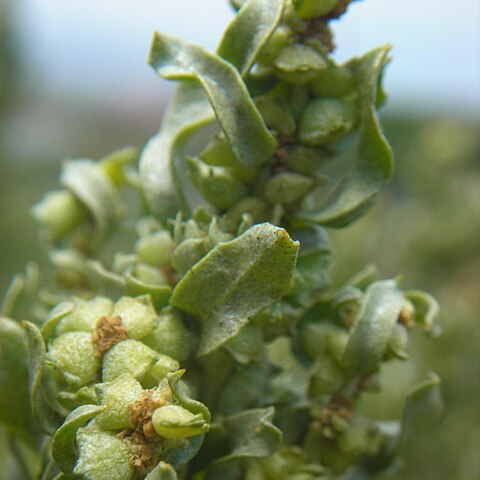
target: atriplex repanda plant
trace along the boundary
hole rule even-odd
[[[415,325],[435,334],[436,300],[419,290],[403,290],[397,279],[381,280],[374,266],[355,273],[345,285],[333,285],[327,273],[333,257],[325,229],[344,227],[363,215],[392,176],[393,156],[375,114],[386,98],[380,83],[390,47],[380,47],[340,65],[332,59],[333,43],[329,22],[344,15],[350,0],[232,0],[237,13],[214,54],[184,41],[157,32],[153,40],[149,62],[161,77],[179,81],[159,132],[143,149],[136,169],[137,150],[130,148],[119,150],[97,162],[81,158],[64,164],[60,190],[48,194],[32,211],[51,247],[49,255],[56,272],[57,288],[43,286],[34,265],[13,280],[3,302],[0,323],[0,418],[8,435],[11,453],[27,479],[150,480],[261,480],[366,479],[391,474],[401,467],[397,453],[415,430],[441,410],[438,377],[433,373],[407,393],[402,420],[385,422],[363,416],[359,403],[363,393],[382,390],[377,377],[385,361],[408,358],[408,333]],[[125,255],[114,243],[133,225],[136,236]],[[124,191],[137,198],[137,217],[127,216]]]

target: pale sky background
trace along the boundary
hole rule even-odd
[[[155,30],[167,32],[214,49],[232,13],[227,0],[17,0],[19,26],[28,50],[28,63],[33,79],[39,73],[39,87],[57,92],[92,96],[99,101],[147,105],[164,91],[166,83],[157,78],[146,62],[151,37]],[[413,104],[419,113],[432,111],[480,117],[480,0],[365,0],[352,4],[347,15],[333,25],[339,47],[335,55],[340,60],[362,53],[368,49],[387,42],[393,44],[393,60],[386,77],[386,86],[390,96],[389,110],[409,109]]]

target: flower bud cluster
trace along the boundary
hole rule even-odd
[[[171,451],[183,452],[186,458],[197,450],[201,442],[201,438],[209,429],[210,414],[202,404],[190,399],[180,390],[180,381],[183,371],[177,371],[169,374],[154,388],[146,389],[129,373],[122,374],[113,381],[97,384],[95,388],[98,396],[98,406],[93,412],[93,418],[84,426],[71,426],[73,419],[81,415],[83,406],[73,411],[66,420],[64,425],[55,436],[52,449],[53,455],[62,455],[57,449],[62,435],[70,427],[77,446],[78,458],[71,473],[94,480],[103,480],[107,478],[118,478],[124,480],[142,477],[152,471],[159,463],[171,459]],[[178,460],[175,466],[180,466]]]
[[[96,399],[95,385],[99,382],[112,382],[121,375],[128,374],[146,388],[154,387],[170,372],[178,370],[180,366],[179,361],[184,361],[189,357],[191,349],[191,336],[178,313],[171,309],[165,309],[158,316],[149,296],[129,297],[124,296],[114,303],[106,297],[96,297],[91,300],[76,299],[72,304],[61,304],[53,311],[42,329],[47,343],[46,362],[51,368],[58,384],[58,400],[69,410],[86,402]]]

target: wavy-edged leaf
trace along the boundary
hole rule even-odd
[[[52,457],[59,468],[65,473],[72,475],[78,455],[75,445],[75,439],[77,430],[85,424],[89,420],[96,416],[97,414],[106,409],[106,406],[84,405],[78,408],[69,414],[60,428],[56,432],[53,438],[51,447]]]
[[[418,290],[408,290],[404,292],[406,298],[414,305],[414,318],[415,322],[423,326],[425,332],[435,334],[438,328],[436,324],[435,319],[439,311],[439,305],[435,298],[431,295],[425,292]]]
[[[31,407],[34,420],[42,431],[52,436],[62,422],[61,417],[52,406],[51,401],[48,395],[48,389],[44,388],[45,358],[46,347],[40,331],[35,325],[29,322],[21,322],[27,333],[27,356],[29,371],[29,387]]]
[[[245,3],[243,7],[235,17],[228,27],[217,50],[217,54],[229,62],[243,75],[249,71],[255,60],[259,51],[269,38],[280,21],[284,2],[281,0],[251,0]]]
[[[167,109],[159,134],[150,140],[143,151],[140,162],[141,181],[151,210],[163,219],[174,216],[179,208],[188,214],[188,208],[181,177],[181,162],[185,153],[184,149],[187,141],[193,133],[214,120],[215,114],[201,85],[193,80],[185,80],[180,83],[173,100]],[[241,13],[237,15],[223,37],[218,49],[219,55],[236,67],[242,76],[246,74],[260,50],[271,34],[279,21],[283,1],[267,2],[263,0],[253,0],[246,4]],[[252,18],[263,20],[252,25]]]
[[[271,455],[280,447],[282,439],[282,434],[280,430],[273,425],[272,421],[274,414],[274,408],[270,407],[263,409],[257,409],[247,410],[227,418],[223,422],[227,439],[231,449],[229,454],[213,462],[207,470],[205,478],[209,480],[220,480],[237,478],[235,464],[240,461],[251,458],[263,458]]]
[[[207,98],[199,85],[192,81],[184,81],[179,86],[164,116],[161,131],[148,142],[141,155],[140,166],[141,181],[147,200],[152,211],[163,220],[174,216],[179,208],[184,212],[188,213],[188,208],[181,177],[181,167],[180,163],[185,153],[185,144],[192,134],[200,128],[214,120],[214,115]]]
[[[167,79],[180,80],[194,80],[200,83],[210,101],[218,121],[236,157],[241,164],[248,167],[253,167],[263,162],[270,157],[276,147],[276,141],[265,125],[263,119],[255,106],[241,77],[237,70],[228,62],[198,46],[164,34],[156,33],[153,42],[150,55],[150,62],[159,75]]]
[[[360,137],[356,152],[356,157],[352,171],[340,182],[338,186],[327,199],[323,207],[319,210],[301,212],[299,217],[316,223],[335,228],[343,227],[354,221],[369,208],[374,198],[389,182],[393,174],[393,155],[392,150],[382,132],[375,108],[379,81],[383,69],[386,64],[390,45],[372,50],[362,57],[351,62],[356,72],[359,84],[360,100]]]
[[[121,210],[119,207],[120,201],[118,194],[113,184],[102,171],[98,164],[89,159],[68,161],[64,166],[60,180],[63,186],[67,188],[86,206],[95,222],[95,228],[94,239],[97,244],[104,238],[111,224],[119,217]]]
[[[26,440],[32,441],[35,432],[34,423],[30,407],[28,384],[27,351],[27,342],[25,332],[17,322],[8,318],[0,317],[0,423],[15,435],[19,436]]]
[[[263,223],[252,227],[234,240],[219,244],[189,270],[174,289],[170,302],[174,306],[192,314],[202,321],[202,330],[198,354],[206,354],[218,348],[230,338],[237,334],[253,315],[280,298],[290,290],[299,247],[298,242],[293,242],[285,230],[267,223]]]
[[[349,341],[343,355],[343,363],[353,374],[360,374],[373,371],[382,359],[387,349],[388,343],[404,303],[404,297],[394,280],[386,280],[373,283],[367,290],[362,300],[351,331]]]
[[[440,387],[441,381],[438,375],[432,372],[429,372],[426,379],[420,382],[411,389],[407,394],[403,412],[402,425],[402,440],[406,441],[420,429],[424,428],[440,416],[443,410],[443,401]]]
[[[172,466],[167,463],[160,461],[156,467],[145,477],[145,480],[177,480],[178,478],[176,472]]]
[[[35,263],[29,262],[25,268],[25,273],[17,273],[12,279],[3,299],[0,310],[0,314],[8,317],[20,320],[34,320],[35,314],[35,307],[37,300],[37,295],[39,280],[39,268]]]

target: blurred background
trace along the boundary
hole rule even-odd
[[[402,409],[402,391],[431,368],[442,376],[446,413],[439,423],[427,432],[419,432],[418,439],[404,454],[408,461],[402,479],[448,479],[471,480],[480,478],[480,259],[480,2],[476,0],[401,0],[369,0],[352,4],[346,17],[333,25],[338,45],[336,56],[341,61],[380,44],[393,43],[393,59],[384,82],[391,98],[382,113],[386,132],[396,152],[397,170],[395,181],[370,213],[351,228],[331,234],[338,261],[332,273],[337,280],[345,279],[368,262],[375,262],[385,277],[402,273],[405,285],[419,287],[434,294],[441,301],[443,336],[434,341],[416,337],[411,354],[414,361],[407,365],[392,365],[382,378],[388,392],[375,407],[375,415],[390,419]],[[113,0],[69,2],[62,0],[0,0],[0,291],[4,290],[13,274],[24,269],[25,262],[32,259],[44,266],[45,257],[28,210],[47,190],[55,188],[62,159],[83,157],[96,159],[123,145],[141,146],[158,130],[164,106],[172,90],[172,85],[158,78],[146,63],[152,32],[161,30],[201,44],[213,51],[232,12],[226,0]]]

